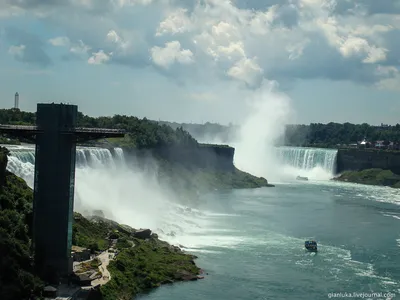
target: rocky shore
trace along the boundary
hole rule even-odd
[[[400,175],[398,175],[389,170],[375,168],[371,169],[368,169],[360,171],[346,171],[342,173],[338,176],[331,180],[338,181],[356,183],[368,185],[386,186],[394,188],[400,188]]]
[[[190,281],[202,279],[202,271],[193,261],[198,257],[186,253],[179,247],[171,245],[159,239],[157,235],[149,229],[135,229],[98,216],[84,218],[81,214],[75,213],[75,221],[73,233],[73,243],[83,247],[91,247],[100,251],[107,251],[114,254],[108,264],[107,268],[110,275],[110,280],[92,289],[89,299],[114,299],[129,300],[136,295],[165,284],[181,281]]]

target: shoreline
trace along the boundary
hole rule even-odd
[[[109,280],[95,287],[91,284],[90,299],[116,299],[129,300],[136,295],[141,294],[163,285],[186,281],[195,281],[204,278],[204,270],[197,266],[195,262],[197,256],[187,252],[180,247],[159,239],[157,234],[148,229],[136,229],[99,216],[85,217],[78,213],[74,213],[74,244],[81,247],[90,246],[95,242],[100,249],[99,253],[107,260],[107,271],[101,274],[109,273]],[[99,270],[102,263],[92,265],[92,274]],[[86,262],[86,267],[89,268],[91,262]],[[109,241],[105,246],[104,241]],[[105,256],[104,252],[110,254]]]
[[[360,171],[345,171],[337,175],[330,180],[334,181],[352,183],[359,184],[375,186],[388,187],[396,189],[400,189],[400,176],[388,170],[376,168],[370,168],[372,169],[367,169]]]

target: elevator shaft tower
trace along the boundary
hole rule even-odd
[[[5,133],[17,137],[28,139],[36,143],[35,157],[33,220],[33,244],[35,265],[39,273],[52,277],[64,277],[72,273],[72,261],[71,257],[74,193],[75,177],[76,143],[110,137],[123,137],[125,132],[120,130],[97,128],[76,128],[78,109],[76,105],[52,104],[37,104],[36,126],[26,126],[0,125],[0,133]]]

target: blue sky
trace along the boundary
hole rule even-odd
[[[240,123],[250,111],[248,97],[265,97],[256,91],[266,82],[277,82],[276,90],[289,95],[291,111],[289,123],[336,122],[400,123],[400,1],[388,0],[373,1],[327,0],[238,0],[234,1],[220,0],[189,1],[185,0],[22,0],[18,1],[0,0],[0,105],[7,108],[12,106],[15,91],[20,93],[20,109],[34,111],[38,102],[66,102],[76,104],[83,113],[94,116],[120,114],[182,122],[201,122]],[[278,108],[271,104],[271,112]]]

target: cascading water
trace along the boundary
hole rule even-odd
[[[315,179],[319,179],[323,180],[331,178],[334,175],[336,167],[336,162],[337,150],[333,149],[312,148],[298,147],[277,147],[276,149],[277,157],[284,170],[285,175],[286,174],[305,176]]]
[[[125,158],[122,148],[115,148],[111,151],[105,148],[87,147],[77,147],[76,154],[76,170],[74,211],[89,215],[95,210],[102,210],[106,217],[135,228],[149,228],[156,231],[162,239],[175,243],[180,243],[192,249],[208,243],[215,244],[220,238],[222,243],[226,243],[222,236],[206,236],[202,237],[201,232],[206,232],[210,222],[210,213],[203,212],[180,205],[175,201],[176,197],[173,192],[160,187],[154,170],[153,174],[148,170],[144,172],[127,167],[130,161]],[[7,167],[9,171],[24,179],[30,187],[33,187],[35,156],[35,148],[31,145],[17,146],[3,145],[10,150],[10,154]]]

